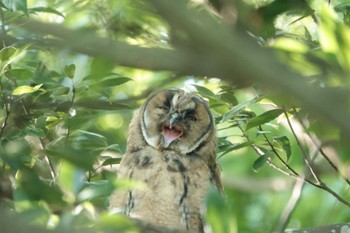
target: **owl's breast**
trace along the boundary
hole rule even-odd
[[[135,189],[130,191],[124,199],[124,203],[119,203],[127,206],[130,217],[140,218],[145,221],[170,227],[179,228],[180,225],[183,229],[201,232],[203,227],[202,216],[203,200],[210,185],[210,170],[205,162],[199,159],[189,157],[170,150],[159,151],[151,147],[146,147],[142,152],[126,155],[125,161],[121,165],[121,174],[126,177],[143,182],[147,185],[144,189]]]

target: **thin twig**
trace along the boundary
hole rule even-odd
[[[348,185],[350,185],[350,179],[349,179],[342,175],[338,167],[337,166],[329,157],[324,151],[322,148],[322,143],[318,143],[314,136],[313,136],[309,133],[305,124],[300,117],[296,109],[294,107],[293,109],[293,113],[296,117],[296,118],[307,134],[313,143],[318,149],[320,153],[323,157],[336,172],[342,176]]]
[[[288,125],[296,141],[301,152],[303,156],[304,161],[306,165],[309,169],[312,175],[318,184],[322,183],[320,179],[314,170],[312,165],[312,161],[310,161],[310,159],[307,154],[304,150],[302,144],[299,139],[296,133],[288,115],[285,108],[284,110],[283,108],[283,112],[286,118],[287,122]]]
[[[8,107],[8,104],[5,102],[4,104],[5,114],[3,122],[0,129],[0,139],[3,135],[6,127],[7,127],[7,123],[9,119],[10,113],[10,111]]]
[[[271,159],[269,159],[265,162],[267,162],[269,166],[278,171],[288,176],[295,177],[293,178],[298,178],[299,175],[287,164],[285,163],[281,157],[279,158],[286,168],[292,172],[293,173],[290,173],[277,166],[277,165],[273,163]],[[250,146],[259,156],[262,156],[263,154],[263,152],[257,147],[253,144],[251,143]],[[238,125],[238,127],[242,133],[244,138],[245,138],[248,142],[252,142],[251,141],[248,136],[244,131],[240,125]]]
[[[315,172],[311,164],[311,162],[309,158],[302,149],[301,145],[302,146],[300,141],[295,132],[287,113],[285,109],[284,112],[284,114],[287,120],[287,122],[294,136],[301,151],[302,151],[305,163],[308,167],[316,181],[316,183],[312,182],[308,181],[310,180],[305,179],[306,182],[316,187],[326,191],[336,198],[339,201],[349,207],[350,207],[350,203],[343,198],[338,194],[335,192],[324,183]],[[317,153],[317,152],[318,151],[314,152]]]
[[[296,176],[299,177],[299,174],[288,164],[284,161],[284,160],[279,154],[276,150],[272,143],[270,141],[264,133],[263,135],[264,137],[273,152],[277,157],[283,165],[284,166]],[[260,126],[259,125],[259,130],[263,131],[262,127]]]
[[[286,175],[291,176],[297,179],[298,180],[302,180],[306,183],[323,190],[327,192],[337,199],[339,201],[345,205],[349,207],[350,207],[350,203],[335,192],[319,179],[318,179],[317,183],[314,182],[300,175],[282,159],[274,148],[274,147],[267,137],[266,137],[269,144],[271,148],[278,158],[282,163],[290,172],[288,172],[280,168],[274,164],[273,164],[271,160],[268,160],[267,163],[276,170]],[[244,137],[249,141],[250,141],[249,137],[246,135],[242,127],[238,125],[238,127],[241,131]],[[251,146],[258,155],[260,156],[262,155],[256,147],[252,144]]]
[[[56,180],[57,174],[55,170],[54,166],[52,162],[46,154],[45,153],[44,157],[46,161],[49,166],[51,176],[53,181],[55,182]],[[41,138],[39,138],[40,144],[43,151],[47,150],[46,149],[46,146],[44,140]]]
[[[71,111],[74,105],[76,93],[76,87],[75,87],[73,79],[72,80],[72,97],[70,102],[68,112],[69,110],[68,114],[70,115],[70,111]],[[67,129],[66,139],[65,141],[67,145],[69,138],[71,132],[70,119],[68,118],[67,125]]]

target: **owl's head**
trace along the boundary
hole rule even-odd
[[[198,96],[180,89],[171,88],[160,91],[150,96],[146,101],[140,111],[141,117],[141,128],[144,139],[151,146],[160,150],[166,149],[178,151],[183,154],[187,154],[195,150],[203,144],[207,139],[215,134],[215,128],[213,118],[205,100],[204,100]]]

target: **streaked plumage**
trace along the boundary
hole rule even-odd
[[[203,232],[203,200],[210,186],[214,185],[221,191],[220,169],[216,162],[216,133],[214,121],[206,102],[201,98],[191,93],[186,92],[180,89],[165,89],[150,96],[141,108],[135,112],[129,128],[126,152],[121,161],[118,177],[144,182],[147,187],[143,189],[136,189],[125,191],[117,191],[110,198],[110,209],[118,209],[128,216],[155,224],[197,232]]]

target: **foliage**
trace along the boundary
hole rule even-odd
[[[288,228],[301,228],[349,221],[349,134],[349,99],[350,44],[349,15],[350,3],[344,0],[324,1],[265,0],[188,2],[126,0],[70,1],[7,0],[0,2],[1,39],[0,62],[0,203],[1,209],[14,210],[25,221],[48,229],[93,230],[104,232],[140,232],[134,223],[122,216],[107,214],[108,197],[114,189],[136,185],[126,181],[116,181],[116,167],[124,151],[128,124],[133,111],[152,92],[160,88],[176,86],[194,90],[207,99],[217,124],[219,139],[218,161],[222,166],[226,197],[225,201],[214,192],[208,194],[206,220],[213,232],[281,232]]]

